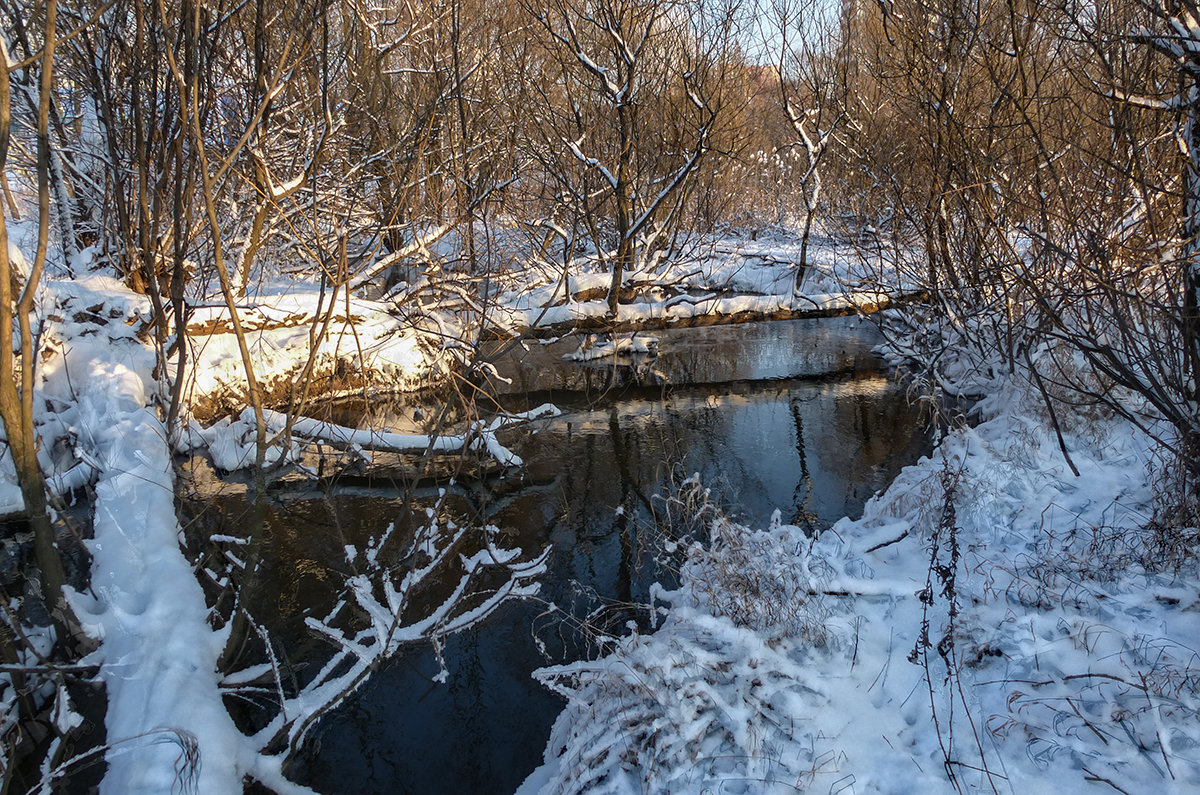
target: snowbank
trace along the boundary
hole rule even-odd
[[[70,601],[85,629],[102,644],[85,662],[98,664],[107,695],[106,734],[111,747],[105,757],[109,767],[100,791],[126,794],[171,792],[183,782],[195,783],[197,792],[240,792],[243,767],[238,760],[244,744],[218,693],[216,663],[224,638],[211,630],[204,594],[179,544],[181,530],[175,513],[173,469],[166,431],[149,402],[158,387],[151,375],[156,357],[136,337],[136,328],[121,321],[147,308],[115,280],[97,278],[47,285],[46,304],[58,354],[44,364],[44,395],[63,409],[54,419],[68,427],[76,454],[96,471],[93,537],[86,545],[93,558],[90,594],[74,593]]]
[[[317,290],[300,285],[285,294],[266,297],[239,312],[257,377],[270,403],[286,403],[310,356],[313,361],[314,391],[326,395],[368,384],[377,389],[413,390],[444,373],[447,362],[438,347],[414,324],[402,322],[385,304],[360,299],[342,300],[329,316],[328,328],[318,336],[329,309]],[[185,392],[190,403],[206,417],[237,410],[248,402],[244,367],[227,307],[211,307],[194,310],[189,321],[190,349]]]
[[[1070,473],[1034,396],[1009,384],[982,404],[986,422],[949,433],[934,455],[907,469],[858,521],[843,520],[814,541],[783,525],[756,532],[718,520],[711,548],[692,547],[678,592],[661,595],[668,614],[656,633],[621,638],[602,659],[541,670],[539,677],[570,700],[553,731],[544,763],[522,786],[521,794],[567,792],[828,792],[1079,791],[1087,781],[1128,792],[1194,792],[1200,785],[1200,658],[1193,649],[1200,627],[1196,560],[1177,557],[1171,567],[1148,524],[1154,499],[1146,475],[1154,453],[1149,441],[1126,423],[1104,414],[1072,418],[1063,430],[1079,478]],[[765,619],[746,605],[776,605],[788,620]]]

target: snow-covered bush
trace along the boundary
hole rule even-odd
[[[723,518],[714,520],[710,544],[695,544],[689,549],[684,570],[684,582],[690,598],[713,614],[727,619],[735,625],[777,638],[788,637],[811,643],[825,643],[829,611],[819,590],[826,568],[822,560],[809,554],[814,540],[795,527],[780,524],[780,513],[776,511],[767,530],[754,531]]]
[[[815,709],[821,695],[813,688],[806,661],[817,646],[834,646],[842,631],[823,595],[832,565],[800,528],[781,524],[777,513],[767,529],[755,531],[716,514],[711,521],[711,542],[693,542],[685,549],[679,589],[655,592],[665,621],[655,633],[613,640],[607,654],[596,660],[543,668],[534,676],[570,701],[553,728],[546,763],[527,783],[523,792],[592,792],[621,793],[702,791],[707,782],[720,782],[732,792],[795,792],[814,760],[795,751],[805,744],[805,716]]]

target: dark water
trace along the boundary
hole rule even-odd
[[[507,606],[482,626],[451,639],[444,656],[451,676],[444,686],[429,682],[438,669],[433,653],[419,650],[380,669],[352,701],[324,720],[293,775],[318,791],[332,793],[511,793],[540,761],[548,733],[562,703],[529,678],[532,669],[582,652],[581,638],[545,614],[547,601],[583,612],[603,604],[643,601],[658,572],[649,560],[651,516],[673,485],[695,472],[729,510],[752,525],[763,524],[777,508],[785,520],[818,528],[860,512],[865,501],[929,447],[902,387],[875,369],[873,330],[853,319],[742,325],[660,333],[658,360],[584,366],[563,363],[562,354],[576,349],[577,339],[533,348],[498,362],[506,407],[519,408],[552,397],[565,414],[502,437],[526,462],[524,469],[487,481],[454,485],[450,502],[458,511],[504,529],[507,543],[532,551],[554,546],[539,600]],[[400,489],[377,485],[296,496],[271,507],[268,521],[274,541],[268,577],[278,590],[260,619],[287,635],[304,611],[327,611],[341,581],[344,544],[360,545],[406,513]],[[358,413],[363,423],[395,425],[412,411],[407,407],[376,405]],[[638,613],[617,607],[604,614],[615,630]],[[302,631],[293,632],[293,656],[303,658]],[[221,509],[236,516],[236,498]]]

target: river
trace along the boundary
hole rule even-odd
[[[534,668],[588,652],[588,636],[562,615],[591,619],[588,631],[622,632],[626,622],[646,620],[634,605],[646,601],[651,583],[671,577],[656,561],[656,518],[682,479],[697,475],[724,511],[752,526],[764,524],[777,509],[785,520],[818,532],[843,516],[859,516],[865,501],[930,448],[917,409],[870,351],[879,340],[873,327],[855,317],[708,327],[657,333],[657,356],[577,364],[563,359],[580,344],[576,338],[518,348],[496,361],[498,403],[513,411],[550,400],[563,409],[561,416],[508,432],[501,439],[525,460],[525,467],[485,479],[463,477],[451,486],[450,503],[461,515],[501,527],[506,543],[533,552],[554,547],[538,599],[506,606],[479,627],[451,639],[443,655],[450,675],[445,685],[431,682],[439,666],[427,648],[387,663],[352,700],[324,719],[290,773],[303,783],[326,793],[511,793],[539,762],[561,700],[530,679]],[[301,670],[307,655],[319,654],[303,632],[302,617],[327,611],[340,589],[346,544],[361,545],[407,515],[404,484],[375,477],[296,490],[268,506],[267,588],[255,615]],[[339,422],[398,428],[416,421],[411,403],[341,404],[334,413]],[[247,506],[237,493],[212,497],[197,526],[208,532],[233,532]],[[432,486],[414,492],[429,497]]]

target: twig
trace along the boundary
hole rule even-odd
[[[908,537],[910,533],[910,528],[903,531],[900,535],[893,539],[876,544],[864,551],[867,553],[870,553],[891,545],[898,543]]]
[[[1076,478],[1080,477],[1079,471],[1069,455],[1052,400],[1043,382],[1042,377],[1033,364],[1028,348],[1024,352],[1026,363],[1048,411],[1052,427],[1056,435],[1058,445],[1065,461]]]
[[[1108,739],[1085,717],[1082,714],[1070,697],[1065,697],[1065,700],[1075,713],[1094,734],[1101,739],[1104,744],[1108,746]]]
[[[26,666],[6,664],[0,664],[0,674],[14,673],[23,674],[30,674],[69,673],[85,675],[93,675],[99,671],[101,665],[36,665]]]
[[[1086,767],[1083,767],[1085,781],[1101,783],[1105,783],[1124,795],[1130,795],[1130,793],[1117,785],[1109,779],[1097,775]]]

